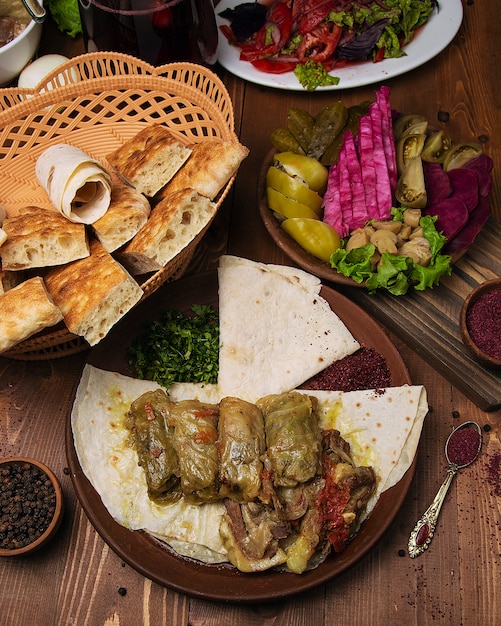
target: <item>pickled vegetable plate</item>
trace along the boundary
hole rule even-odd
[[[268,205],[266,183],[266,173],[273,162],[276,150],[272,149],[268,154],[262,165],[258,181],[258,201],[261,218],[270,235],[280,249],[293,261],[300,267],[322,279],[333,283],[366,289],[365,282],[358,283],[351,278],[341,274],[331,267],[329,263],[321,260],[308,252],[301,246],[281,227],[280,223]],[[450,255],[452,264],[456,263],[467,251],[468,247],[460,250],[456,250]]]
[[[373,511],[344,552],[330,556],[317,568],[299,575],[271,570],[253,575],[243,574],[233,567],[226,565],[209,565],[177,555],[148,534],[138,531],[131,531],[117,523],[109,514],[100,497],[85,476],[79,464],[74,445],[70,414],[66,426],[66,455],[75,492],[90,521],[108,545],[127,563],[141,574],[159,584],[185,594],[207,600],[229,601],[235,603],[267,602],[286,598],[311,589],[344,573],[372,549],[388,528],[397,514],[406,496],[414,474],[416,458],[400,482],[382,494]],[[130,376],[134,375],[128,363],[128,348],[132,340],[141,333],[145,323],[158,319],[162,311],[175,308],[189,314],[192,304],[208,304],[217,308],[218,302],[217,272],[211,272],[180,279],[159,290],[125,317],[90,354],[88,362],[97,367]],[[346,298],[331,288],[323,287],[321,293],[358,341],[365,346],[377,350],[385,359],[392,376],[392,386],[412,384],[404,361],[381,327],[365,312]]]
[[[316,88],[322,91],[347,89],[372,84],[404,74],[426,63],[445,49],[453,40],[461,26],[463,15],[463,8],[461,0],[449,0],[439,3],[439,10],[433,12],[428,21],[405,48],[406,56],[395,59],[386,59],[377,63],[371,61],[351,63],[333,70],[330,74],[340,78],[339,84]],[[226,69],[236,76],[253,83],[269,87],[288,90],[305,91],[293,72],[279,75],[266,73],[256,69],[248,62],[240,61],[238,48],[230,45],[224,36],[220,32],[219,41],[218,62]],[[241,4],[243,0],[222,0],[216,7],[216,19],[219,26],[228,23],[218,15],[224,10]]]

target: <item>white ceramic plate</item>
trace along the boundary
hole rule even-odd
[[[406,56],[396,59],[386,59],[376,64],[370,61],[354,63],[342,68],[334,69],[331,74],[340,78],[338,85],[319,87],[318,90],[339,90],[358,87],[379,82],[408,72],[428,62],[448,46],[459,30],[463,16],[462,0],[439,0],[439,10],[434,11],[427,22],[415,36],[412,42],[405,47]],[[304,89],[292,72],[279,75],[269,74],[255,69],[250,62],[239,61],[239,49],[230,45],[225,37],[219,32],[219,46],[218,61],[226,69],[238,77],[257,84],[281,89],[303,91]],[[232,8],[247,0],[222,0],[216,7],[216,17],[218,25],[230,23],[222,18],[218,15],[227,8]]]

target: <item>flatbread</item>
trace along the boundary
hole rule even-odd
[[[218,383],[223,395],[233,396],[252,402],[266,395],[285,392],[297,387],[335,361],[358,350],[360,345],[337,315],[332,310],[326,300],[319,295],[321,284],[320,280],[303,271],[275,265],[267,265],[227,255],[220,258],[219,271],[220,359]]]
[[[124,417],[132,402],[144,392],[160,388],[155,382],[139,380],[86,365],[80,381],[72,411],[71,422],[75,449],[82,470],[101,497],[104,505],[118,523],[133,530],[144,530],[164,541],[180,553],[207,562],[222,562],[228,560],[219,535],[219,527],[223,518],[224,506],[218,502],[199,506],[186,504],[183,500],[175,504],[159,505],[149,500],[143,469],[137,464],[137,455],[127,443],[129,432],[124,424]],[[370,514],[382,493],[401,479],[413,461],[427,408],[426,393],[423,386],[406,386],[350,392],[298,391],[318,398],[321,418],[320,425],[322,429],[336,428],[350,444],[352,456],[358,465],[373,465],[378,481],[376,492],[368,505],[366,515]],[[196,397],[203,402],[219,402],[224,396],[211,385],[186,385],[177,386],[174,398],[169,388],[169,395],[174,402]]]
[[[124,417],[132,402],[143,393],[159,388],[158,384],[148,381],[136,380],[119,374],[102,370],[86,365],[82,374],[72,411],[71,420],[75,448],[81,468],[102,499],[104,505],[117,522],[132,530],[145,530],[167,542],[171,540],[188,544],[205,546],[203,551],[210,562],[226,561],[226,552],[219,537],[219,525],[224,509],[222,502],[200,506],[187,504],[184,500],[173,504],[161,506],[152,502],[148,496],[144,471],[138,464],[137,455],[127,442],[130,433],[123,424]]]
[[[90,345],[95,345],[105,337],[113,325],[121,319],[143,296],[143,291],[132,277],[103,247],[98,241],[92,240],[90,246],[90,256],[59,268],[52,269],[45,277],[46,286],[54,301],[62,311],[67,328],[72,332],[85,338]]]
[[[191,149],[182,143],[165,127],[159,124],[153,124],[142,129],[133,137],[106,157],[111,166],[124,182],[133,186],[140,192],[149,197],[154,196],[163,186],[167,184],[191,154]]]
[[[162,198],[182,189],[191,188],[195,190],[200,194],[212,200],[216,198],[217,194],[237,171],[241,163],[249,155],[249,150],[237,141],[231,142],[225,142],[215,139],[209,139],[193,146],[191,155],[188,160],[172,179],[157,195]]]
[[[52,326],[62,321],[63,317],[61,311],[54,303],[47,291],[42,278],[34,277],[0,295],[0,352],[3,352],[45,328]]]
[[[190,244],[209,224],[217,212],[217,205],[195,191],[191,189],[184,189],[168,196],[158,203],[153,210],[147,222],[117,256],[124,265],[132,274],[136,275],[160,270],[164,267]]]
[[[405,386],[373,390],[361,390],[349,392],[313,390],[299,390],[319,399],[320,422],[322,430],[333,429],[339,430],[344,438],[350,443],[352,456],[357,465],[369,465],[374,468],[378,479],[376,491],[368,505],[366,515],[370,513],[381,494],[399,482],[412,463],[416,453],[424,420],[428,410],[426,389],[422,386],[403,385]]]
[[[36,175],[40,183],[47,193],[52,203],[59,212],[72,222],[90,224],[97,220],[107,211],[110,202],[112,181],[109,173],[101,162],[92,158],[77,147],[67,144],[56,144],[46,149],[38,158],[36,164]]]
[[[58,266],[89,256],[89,248],[84,224],[71,222],[60,213],[52,210],[38,207],[26,207],[21,213],[5,219],[4,228],[7,234],[7,239],[0,249],[3,269],[16,271],[25,269]]]
[[[110,205],[107,211],[100,219],[93,223],[92,227],[97,237],[105,249],[109,252],[113,252],[131,240],[146,223],[151,211],[151,207],[148,199],[134,188],[124,184],[115,184],[112,189]]]

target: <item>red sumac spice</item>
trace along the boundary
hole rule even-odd
[[[468,309],[466,317],[466,322],[468,331],[472,340],[483,353],[496,359],[501,359],[501,290],[497,289],[482,294],[472,303]]]
[[[459,466],[467,465],[473,461],[477,455],[480,442],[480,433],[474,428],[465,427],[459,429],[452,434],[447,444],[447,456],[450,462]]]

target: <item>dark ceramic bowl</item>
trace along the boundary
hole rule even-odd
[[[484,295],[494,291],[501,291],[501,278],[497,278],[485,282],[476,287],[466,298],[461,309],[460,320],[460,330],[462,341],[479,362],[488,367],[495,369],[501,369],[501,359],[497,359],[483,351],[475,342],[471,336],[470,319],[471,307]],[[498,328],[496,332],[499,340],[501,330]]]
[[[63,516],[64,508],[64,502],[61,487],[58,480],[51,470],[43,464],[36,460],[30,458],[20,457],[15,457],[0,460],[0,474],[7,468],[16,466],[17,467],[28,464],[33,468],[37,468],[49,478],[55,495],[55,507],[51,517],[46,518],[47,526],[43,533],[22,547],[14,548],[5,547],[4,543],[0,544],[0,556],[17,556],[26,555],[38,550],[47,544],[54,536],[59,528]],[[6,511],[2,511],[3,516]],[[9,496],[8,500],[11,500]]]

